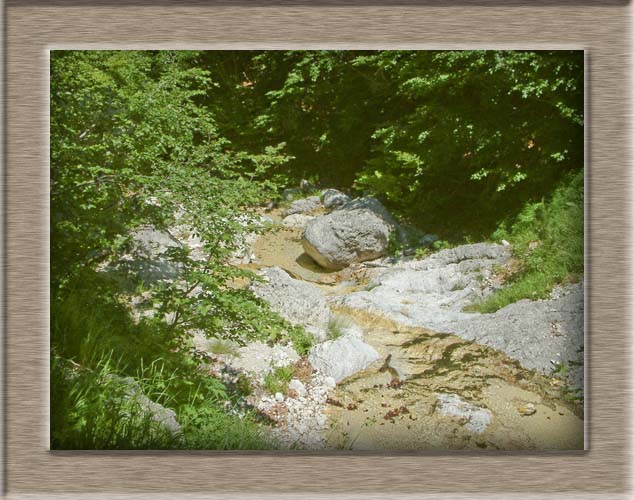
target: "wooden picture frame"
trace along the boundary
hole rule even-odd
[[[492,1],[420,2],[296,2],[108,2],[17,0],[6,3],[6,99],[5,244],[6,271],[5,370],[5,491],[14,498],[81,496],[154,498],[160,493],[206,497],[224,496],[335,496],[384,497],[398,494],[420,497],[488,497],[495,493],[555,497],[585,493],[607,497],[628,491],[628,439],[628,374],[631,320],[627,310],[629,292],[628,231],[628,135],[631,125],[626,104],[631,77],[628,71],[628,29],[632,26],[628,3],[615,1],[553,2]],[[289,48],[570,48],[587,50],[586,196],[586,332],[587,374],[586,451],[565,453],[433,453],[183,452],[52,452],[48,451],[49,308],[48,50],[54,48]]]

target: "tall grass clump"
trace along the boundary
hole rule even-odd
[[[343,336],[346,332],[346,330],[351,328],[354,326],[354,322],[351,319],[341,315],[335,314],[331,314],[331,316],[328,325],[328,340],[335,340]]]
[[[149,319],[138,323],[132,320],[129,310],[112,298],[113,292],[105,282],[86,273],[84,285],[51,301],[51,385],[50,390],[51,412],[51,449],[264,449],[272,446],[250,413],[230,411],[244,395],[238,387],[230,389],[218,379],[208,375],[185,349],[177,348],[166,323]],[[157,422],[149,411],[147,399],[175,412],[175,418],[182,429],[175,434]]]
[[[503,223],[493,235],[494,240],[508,239],[513,245],[514,255],[520,262],[520,271],[509,278],[507,286],[493,294],[470,309],[488,314],[521,299],[542,299],[548,297],[554,286],[558,284],[577,281],[582,276],[584,261],[584,180],[583,171],[569,178],[555,190],[551,198],[540,202],[527,204],[510,227]]]
[[[131,380],[124,378],[117,374],[116,366],[111,357],[105,357],[99,361],[96,369],[79,368],[60,357],[53,357],[51,361],[51,376],[55,381],[51,388],[51,449],[162,449],[179,447],[179,436],[159,424],[144,408],[142,400],[131,395]]]
[[[266,374],[264,380],[264,387],[272,394],[279,392],[283,394],[287,392],[289,384],[293,376],[294,370],[293,366],[282,366],[274,368],[274,370]]]

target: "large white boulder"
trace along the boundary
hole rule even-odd
[[[345,335],[337,339],[324,342],[313,347],[307,356],[313,368],[338,382],[366,368],[372,363],[380,358],[378,352],[371,346],[358,337],[350,335]]]
[[[390,236],[396,225],[394,220],[377,199],[368,197],[356,199],[349,202],[339,209],[327,215],[318,217],[308,223],[302,237],[302,244],[305,252],[324,268],[334,270],[338,270],[346,267],[352,263],[375,259],[384,256],[388,250]]]

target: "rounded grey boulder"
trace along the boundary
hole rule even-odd
[[[335,189],[328,189],[323,192],[322,197],[323,204],[325,208],[330,209],[335,209],[344,205],[350,201],[350,197],[347,195]]]
[[[375,259],[385,255],[388,249],[390,236],[396,225],[394,219],[377,199],[369,197],[352,200],[345,204],[342,208],[327,215],[317,217],[308,223],[302,237],[302,244],[305,252],[321,266],[327,269],[336,270],[344,268],[353,263]]]
[[[317,209],[321,206],[321,199],[317,196],[311,196],[309,197],[293,201],[290,206],[290,207],[283,211],[283,216],[286,217],[295,214],[302,214],[307,213],[313,211]]]

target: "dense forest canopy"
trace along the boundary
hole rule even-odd
[[[91,388],[97,370],[116,365],[121,373],[149,378],[147,360],[186,370],[176,352],[186,330],[200,327],[211,337],[291,339],[301,352],[309,341],[244,290],[226,286],[248,273],[226,264],[227,257],[239,246],[240,234],[250,227],[243,217],[304,178],[321,187],[337,187],[353,195],[372,194],[384,202],[398,218],[451,241],[499,238],[521,228],[525,244],[536,238],[556,244],[571,226],[543,222],[550,232],[535,233],[533,222],[546,219],[553,209],[543,203],[554,199],[559,221],[571,221],[576,237],[582,230],[583,174],[583,52],[575,51],[55,51],[51,52],[51,227],[52,369],[64,373],[66,360],[92,369],[82,380]],[[100,264],[128,248],[130,231],[144,224],[162,228],[174,223],[176,213],[199,232],[209,258],[203,263],[176,249],[171,257],[184,270],[187,286],[154,289],[168,322],[156,320],[135,326],[120,303],[121,287],[96,270]],[[55,446],[114,446],[107,437],[94,435],[92,443],[78,442],[70,429],[78,429],[85,420],[70,412],[87,393],[58,384],[52,416]],[[189,405],[193,432],[189,446],[207,446],[195,405],[198,397],[226,399],[225,388],[186,372],[169,392],[172,404]],[[557,262],[557,280],[582,263],[582,240],[575,238],[576,247]],[[159,402],[167,391],[149,384]],[[118,331],[106,339],[105,323]],[[84,324],[86,313],[97,319],[92,326]],[[206,430],[209,439],[217,439],[217,428]],[[127,446],[147,445],[127,438]],[[189,292],[196,287],[203,291],[194,297]]]
[[[579,51],[350,51],[60,52],[52,54],[51,83],[53,215],[65,223],[52,225],[54,232],[68,226],[71,206],[81,243],[74,241],[68,231],[54,237],[56,259],[63,257],[70,247],[89,252],[93,236],[104,249],[94,231],[120,233],[114,213],[141,216],[131,205],[148,196],[160,196],[170,182],[195,182],[200,177],[187,175],[189,167],[214,178],[201,189],[230,183],[236,190],[216,188],[224,197],[235,191],[246,205],[263,181],[268,189],[306,177],[328,186],[374,194],[427,230],[446,232],[446,236],[487,237],[503,220],[512,218],[527,202],[547,197],[568,174],[583,170],[583,53]],[[226,208],[234,203],[219,196],[207,196]],[[63,268],[88,256],[66,257]],[[103,212],[117,197],[119,204]],[[135,196],[121,196],[123,187]]]
[[[242,148],[256,149],[272,142],[285,142],[293,159],[280,170],[296,179],[310,176],[328,185],[371,192],[431,230],[467,233],[479,237],[488,234],[502,219],[514,215],[526,201],[545,197],[568,173],[583,169],[583,53],[579,51],[315,51],[269,52],[203,53],[200,62],[217,76],[217,85],[204,104],[231,102],[230,106],[221,105],[217,117],[224,134]]]

